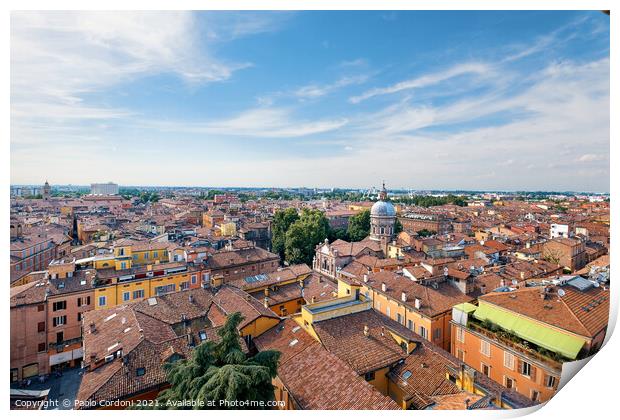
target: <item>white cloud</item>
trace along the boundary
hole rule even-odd
[[[282,108],[256,108],[244,112],[232,118],[205,122],[189,122],[185,121],[171,122],[145,122],[148,126],[162,130],[178,132],[184,132],[214,134],[226,136],[260,137],[271,138],[298,137],[321,133],[336,130],[347,124],[347,120],[343,118],[337,119],[324,119],[313,121],[295,119],[290,109]]]
[[[300,98],[311,99],[321,97],[333,92],[338,89],[351,85],[356,85],[361,84],[367,81],[369,77],[366,75],[357,75],[353,76],[345,76],[330,84],[310,84],[299,88],[293,91],[293,95]]]
[[[16,129],[10,140],[14,143],[24,142],[17,129],[38,126],[42,133],[45,126],[50,130],[71,129],[70,124],[77,125],[93,120],[107,120],[127,117],[134,114],[126,109],[116,109],[87,100],[88,95],[137,78],[152,74],[173,73],[189,83],[215,82],[228,79],[234,71],[247,65],[246,63],[227,63],[213,57],[210,51],[199,45],[199,35],[194,15],[188,12],[59,12],[55,11],[41,12],[26,11],[11,13],[11,108],[12,128]]]
[[[428,74],[404,81],[398,83],[384,88],[375,88],[365,92],[360,95],[351,97],[350,102],[355,104],[376,96],[396,93],[402,91],[416,89],[434,85],[453,78],[464,75],[482,75],[490,73],[491,69],[488,65],[481,63],[463,63],[455,66],[443,71]]]

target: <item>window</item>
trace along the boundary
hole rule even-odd
[[[153,257],[156,258],[158,257],[158,251],[153,251]]]
[[[155,287],[155,293],[156,295],[160,295],[168,293],[173,292],[176,290],[176,285],[174,284],[170,284],[168,285]]]
[[[46,343],[39,343],[38,346],[38,352],[45,352],[46,350]]]
[[[538,402],[540,398],[540,394],[539,391],[535,390],[532,390],[531,393],[531,400],[535,402]]]
[[[58,301],[53,303],[53,311],[67,310],[66,309],[66,301]]]
[[[196,275],[192,275],[191,278],[191,282],[192,284],[196,284],[197,280],[197,276]]]
[[[556,386],[557,379],[553,376],[550,375],[546,376],[545,385],[546,387],[553,388]]]
[[[80,307],[82,306],[82,298],[80,297],[81,298],[77,298],[77,306]]]
[[[127,262],[121,262],[121,269],[125,269],[127,268],[126,263]]]
[[[205,331],[200,331],[199,333],[199,337],[201,341],[205,341],[207,339],[207,335]]]
[[[514,356],[513,354],[506,351],[504,351],[504,366],[509,369],[514,370]]]
[[[377,305],[377,310],[380,311],[381,309],[381,303],[378,301],[377,300],[376,307]]]
[[[481,372],[488,377],[490,377],[490,366],[486,365],[483,362],[481,365]]]
[[[462,361],[464,362],[465,360],[465,353],[462,349],[458,349],[457,352],[457,358]]]
[[[77,321],[79,322],[81,321],[83,317],[81,312],[80,311],[77,315]]]
[[[146,371],[147,370],[143,367],[141,367],[136,369],[136,376],[141,376],[145,375]]]
[[[513,379],[509,377],[505,377],[505,387],[510,389],[514,389],[515,387],[515,383],[514,379]]]
[[[180,283],[180,290],[185,290],[189,289],[189,282],[184,282]]]
[[[40,332],[45,332],[45,322],[39,322],[37,325],[37,331]]]
[[[99,306],[106,306],[106,296],[100,296],[99,299]]]
[[[532,366],[528,363],[524,361],[522,362],[520,362],[520,372],[521,374],[529,377],[532,373]]]
[[[55,317],[53,319],[53,326],[55,327],[65,325],[67,320],[67,316],[65,315],[61,316]]]
[[[130,296],[131,296],[129,291],[125,292],[123,292],[123,301],[127,301],[130,300]]]
[[[397,322],[401,324],[402,324],[402,316],[399,312],[397,315]]]
[[[433,333],[433,340],[440,340],[441,338],[441,330],[440,328],[436,328]]]
[[[414,325],[412,320],[408,320],[408,329],[414,331],[415,329],[415,325]]]
[[[142,289],[137,290],[133,291],[133,299],[137,299],[144,298],[144,290]]]
[[[391,309],[388,305],[386,308],[386,315],[389,317],[391,317]]]
[[[464,330],[462,327],[457,327],[456,330],[456,338],[458,342],[464,343],[465,339]]]
[[[87,296],[86,299],[86,305],[90,305],[91,304],[91,300],[90,296]]]
[[[366,381],[373,381],[375,378],[375,372],[373,371],[371,372],[367,372],[364,377]]]
[[[426,328],[422,326],[420,326],[420,334],[424,339],[428,339],[428,334]]]
[[[490,344],[489,342],[485,340],[481,340],[480,345],[481,343],[480,349],[480,353],[488,357],[490,357]]]

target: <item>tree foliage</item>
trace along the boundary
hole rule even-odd
[[[281,259],[285,259],[285,240],[286,233],[292,224],[300,218],[295,208],[288,208],[284,210],[277,210],[274,215],[274,218],[272,222],[272,252],[279,254]]]
[[[423,237],[428,237],[436,234],[436,232],[435,231],[424,229],[422,229],[416,232],[418,236]]]
[[[321,210],[304,208],[301,213],[299,219],[292,223],[286,233],[285,238],[285,257],[287,262],[291,264],[305,263],[311,265],[313,257],[315,253],[315,246],[325,239],[329,237],[330,231],[329,223],[324,213]]]
[[[466,197],[449,194],[449,195],[437,197],[438,196],[424,195],[407,196],[399,197],[395,198],[394,201],[409,205],[413,205],[422,207],[426,207],[439,206],[447,204],[453,204],[459,206],[467,206]]]
[[[370,210],[367,209],[349,218],[349,222],[347,230],[348,236],[351,241],[359,241],[367,237],[370,231]]]
[[[272,380],[276,375],[280,353],[272,350],[259,352],[253,357],[249,358],[243,353],[239,340],[238,326],[244,318],[237,312],[230,315],[225,324],[218,332],[221,339],[219,342],[205,341],[194,349],[190,358],[176,361],[167,365],[167,379],[171,387],[161,392],[156,399],[157,404],[143,408],[166,409],[214,409],[235,408],[235,406],[212,406],[209,402],[225,400],[230,402],[239,401],[274,401],[274,391]],[[187,400],[204,402],[202,407],[198,404],[183,406],[170,403]]]

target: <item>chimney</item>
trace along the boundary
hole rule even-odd
[[[525,278],[525,272],[521,271],[520,274],[521,281],[522,280],[526,279]]]
[[[418,309],[419,310],[421,306],[421,302],[419,298],[415,298],[414,304],[416,309]]]
[[[191,293],[188,298],[189,302],[189,303],[193,303],[194,301],[193,295]]]
[[[401,296],[401,300],[404,302],[407,302],[407,296],[405,292],[402,292]]]
[[[384,283],[382,283],[381,288],[382,286],[382,291],[385,292],[386,292],[387,289],[387,285]]]
[[[269,296],[269,289],[267,286],[264,290],[264,295],[265,297]]]
[[[312,296],[311,299],[311,303],[315,303],[315,296]]]
[[[368,281],[368,275],[366,274],[364,274],[363,279],[363,280],[366,284]]]
[[[91,334],[96,332],[96,324],[93,322],[92,321],[89,325],[89,329]]]
[[[363,330],[364,336],[369,336],[369,329],[367,325],[364,325],[364,329]]]
[[[268,301],[268,297],[266,295],[264,298],[264,307],[267,308],[269,307]]]

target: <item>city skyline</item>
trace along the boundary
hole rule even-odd
[[[114,179],[130,185],[174,186],[207,184],[228,187],[283,188],[301,186],[367,188],[386,178],[393,187],[408,185],[424,190],[553,191],[609,192],[609,18],[597,12],[287,12],[113,13],[21,12],[11,14],[11,184],[87,184]]]

